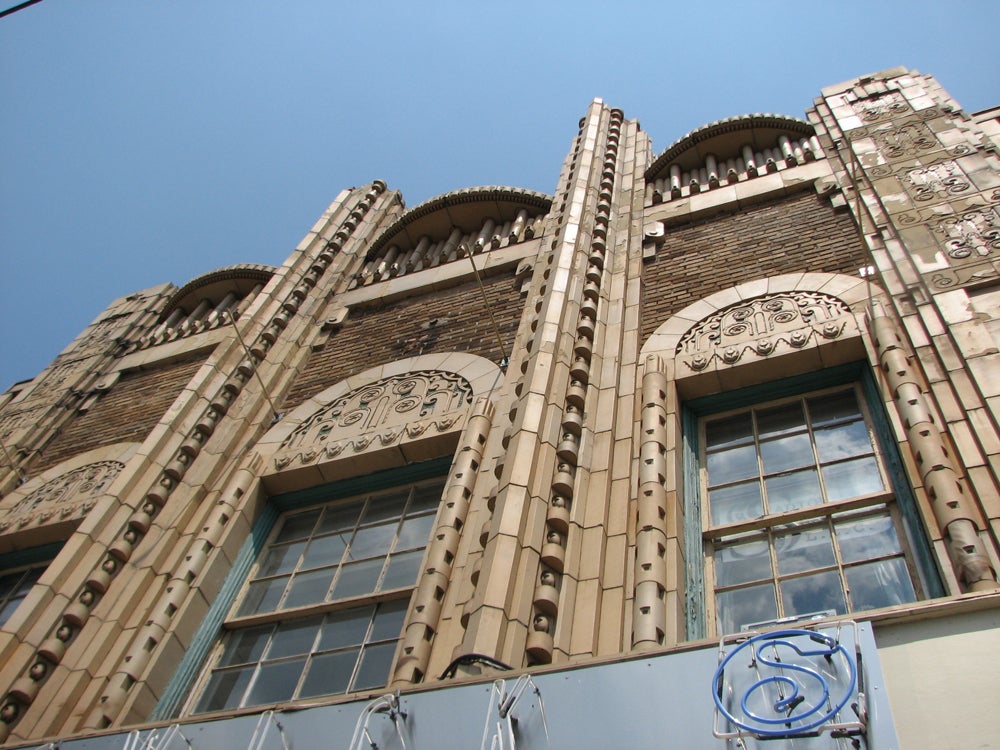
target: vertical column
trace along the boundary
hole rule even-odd
[[[451,578],[453,563],[457,555],[462,530],[465,525],[488,435],[490,431],[495,410],[493,404],[488,397],[483,397],[476,405],[463,434],[458,452],[452,466],[444,493],[443,506],[438,515],[438,525],[425,555],[426,563],[421,574],[402,640],[402,646],[393,677],[393,685],[420,682],[427,670],[433,637],[437,631],[443,603]]]
[[[926,403],[925,396],[916,377],[898,331],[890,318],[877,305],[869,322],[871,334],[875,342],[881,368],[889,385],[908,437],[909,445],[929,498],[938,527],[947,544],[955,575],[964,591],[988,591],[998,589],[997,576],[979,536],[979,515],[964,492],[947,447]]]
[[[978,314],[973,297],[986,283],[1000,284],[1000,248],[994,240],[1000,228],[1000,161],[986,135],[932,78],[897,68],[824,90],[810,116],[869,247],[881,285],[889,292],[893,318],[901,322],[900,335],[910,342],[915,355],[910,366],[929,387],[923,395],[932,411],[944,419],[938,430],[950,453],[950,461],[963,482],[969,508],[986,523],[984,542],[995,560],[1000,546],[1000,378],[996,378],[1000,356],[986,324],[1000,319],[1000,314]]]
[[[646,359],[642,385],[640,455],[638,471],[639,481],[637,510],[635,577],[635,593],[633,608],[632,645],[636,650],[664,645],[666,631],[666,608],[667,572],[666,568],[668,499],[666,486],[668,429],[666,405],[667,380],[662,371],[663,363],[656,355]]]

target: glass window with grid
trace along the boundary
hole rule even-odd
[[[703,478],[707,556],[714,579],[716,631],[720,633],[736,632],[746,625],[817,612],[844,614],[913,601],[917,596],[917,582],[906,553],[904,533],[858,389],[847,387],[734,411],[703,420]]]
[[[48,562],[39,565],[4,571],[0,571],[0,626],[8,621],[22,601],[47,568]]]
[[[217,711],[377,688],[386,684],[408,603],[433,526],[443,487],[442,481],[411,485],[312,508],[286,512],[278,520],[230,620],[219,656],[196,703],[195,712]]]

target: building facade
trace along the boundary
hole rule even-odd
[[[709,123],[657,154],[636,120],[596,99],[581,120],[551,196],[508,187],[463,188],[407,210],[400,194],[381,181],[342,191],[280,268],[242,264],[114,300],[43,372],[0,396],[0,665],[0,739],[9,747],[756,747],[988,747],[1000,673],[991,661],[1000,643],[1000,274],[1000,110],[968,115],[931,77],[899,67],[824,89],[803,118],[755,114]]]

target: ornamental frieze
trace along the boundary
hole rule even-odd
[[[465,413],[472,402],[473,388],[465,378],[453,372],[434,370],[410,372],[378,380],[354,389],[317,411],[289,434],[278,450],[273,462],[279,470],[294,464],[306,464],[381,447],[387,447],[430,434],[446,432],[462,425]]]
[[[834,297],[816,292],[797,291],[785,293],[760,296],[717,311],[690,328],[679,340],[675,351],[681,362],[694,372],[704,370],[714,363],[734,366],[746,356],[766,357],[773,354],[800,349],[819,342],[839,338],[852,318],[850,310],[845,303]]]
[[[91,509],[96,501],[105,491],[124,468],[124,462],[105,460],[87,464],[66,472],[46,482],[8,507],[0,509],[0,531],[40,524],[77,517]]]

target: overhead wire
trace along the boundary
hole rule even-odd
[[[42,0],[27,0],[6,10],[0,12],[0,18],[2,18],[40,2]]]

